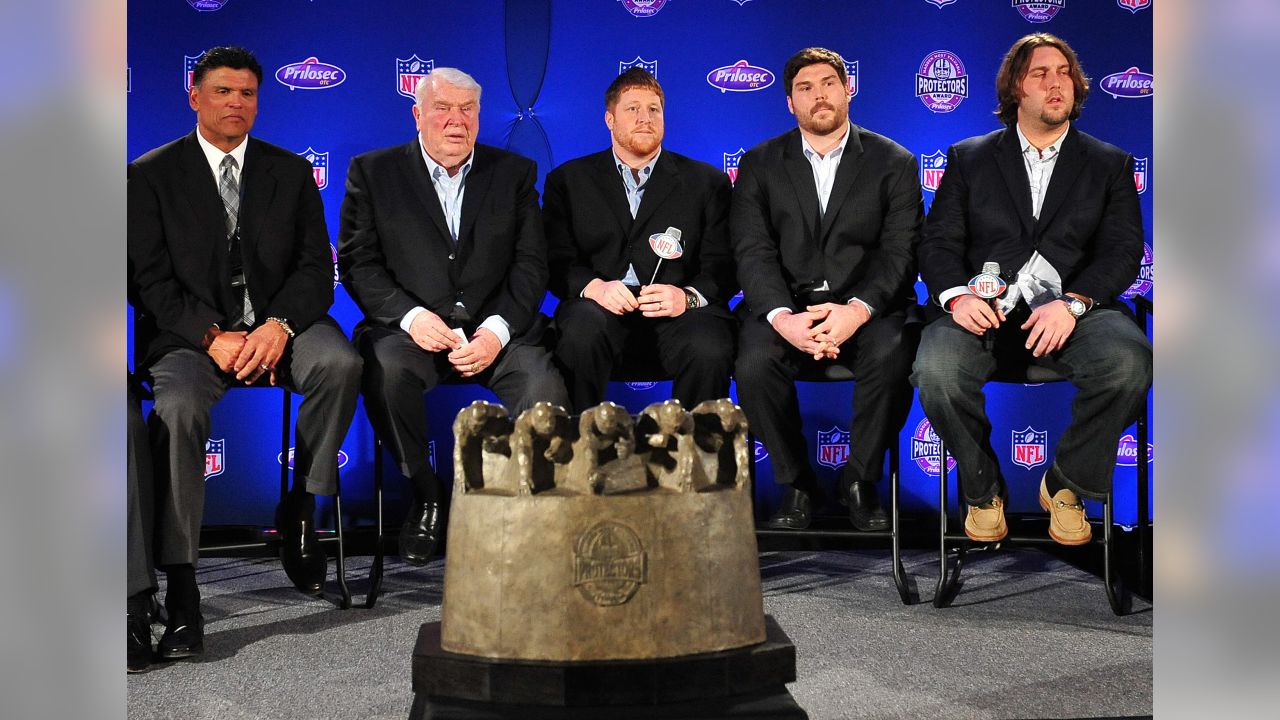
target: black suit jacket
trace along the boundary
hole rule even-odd
[[[545,242],[535,187],[536,165],[532,160],[486,145],[476,144],[463,198],[458,245],[455,249],[446,219],[423,157],[418,138],[406,144],[377,150],[354,157],[348,170],[339,237],[339,266],[345,287],[366,316],[364,323],[395,328],[408,311],[419,305],[447,319],[460,301],[477,324],[493,314],[508,322],[513,339],[532,326],[546,291],[547,271]]]
[[[176,347],[200,349],[203,336],[212,324],[229,325],[228,313],[237,305],[231,286],[229,249],[223,207],[216,181],[194,132],[145,154],[128,166],[128,252],[130,300],[141,313],[135,327],[136,352],[143,366]],[[333,300],[333,267],[321,198],[309,163],[295,153],[250,137],[241,178],[243,196],[240,209],[241,248],[245,278],[257,318],[282,317],[299,333],[326,314]]]
[[[728,236],[730,185],[727,175],[714,167],[663,148],[648,180],[635,219],[631,217],[623,183],[611,149],[563,163],[547,176],[544,215],[552,270],[551,291],[560,298],[578,297],[591,279],[621,280],[631,263],[641,284],[649,284],[659,259],[648,243],[650,236],[672,227],[680,229],[683,254],[677,259],[663,260],[655,282],[698,289],[711,306],[724,306],[737,291]]]
[[[1033,218],[1029,183],[1017,133],[1013,127],[962,140],[949,149],[946,170],[931,206],[920,251],[921,273],[933,300],[934,313],[941,312],[936,303],[939,293],[964,284],[988,261],[998,262],[1004,273],[1016,273],[1037,249],[1062,276],[1064,292],[1076,292],[1103,304],[1113,302],[1136,278],[1143,253],[1143,231],[1139,202],[1133,177],[1132,155],[1081,132],[1072,125],[1063,141],[1038,220]]]
[[[797,296],[803,286],[826,280],[836,301],[845,302],[855,297],[871,305],[877,315],[898,310],[914,303],[914,252],[922,222],[923,208],[915,155],[891,140],[853,124],[835,179],[825,214],[821,214],[812,167],[803,154],[799,129],[794,129],[754,147],[742,157],[732,203],[731,230],[739,277],[750,314],[764,315],[778,306],[801,311],[805,302]]]

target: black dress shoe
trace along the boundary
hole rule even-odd
[[[161,659],[170,660],[186,658],[197,656],[203,653],[203,617],[197,614],[188,622],[180,618],[168,625],[156,648],[156,653]]]
[[[152,663],[153,655],[152,639],[149,616],[144,612],[128,612],[127,617],[128,636],[127,655],[127,673],[137,673],[146,671]]]
[[[309,496],[291,493],[278,505],[276,513],[276,526],[281,535],[280,559],[287,576],[299,591],[309,595],[317,596],[321,594],[327,571],[327,558],[316,536],[314,524],[314,511],[310,509]]]
[[[809,493],[791,486],[787,488],[784,494],[782,503],[778,510],[765,522],[765,527],[773,529],[804,530],[810,526],[812,513],[811,506],[812,502]]]
[[[426,565],[433,555],[439,540],[441,519],[440,504],[434,502],[414,503],[399,535],[399,550],[401,558],[406,562],[415,565]]]
[[[879,500],[876,484],[871,482],[854,482],[849,485],[846,496],[850,520],[855,529],[866,532],[883,531],[889,527],[889,519]]]

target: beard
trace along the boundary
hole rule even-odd
[[[1062,125],[1068,120],[1071,110],[1070,104],[1063,103],[1057,110],[1046,108],[1042,109],[1039,117],[1040,121],[1048,127],[1057,127]]]
[[[649,133],[640,133],[632,132],[623,136],[615,136],[619,146],[639,156],[644,156],[653,152],[660,146],[662,138],[660,133],[656,131]]]
[[[801,129],[816,135],[827,135],[847,124],[848,120],[848,113],[847,108],[825,104],[817,106],[802,114],[797,114],[798,125]],[[835,111],[827,118],[819,119],[815,117],[816,113],[826,109]]]

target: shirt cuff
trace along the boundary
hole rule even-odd
[[[426,311],[426,308],[420,306],[416,306],[404,315],[400,322],[400,328],[407,333],[409,332],[413,322],[419,314]]]
[[[956,286],[945,291],[940,294],[938,300],[944,311],[949,312],[948,303],[954,298],[971,293],[966,286]]]
[[[866,302],[859,298],[855,297],[847,301],[846,305],[847,304],[859,303],[866,309],[869,315],[874,315],[874,308]]]
[[[766,315],[766,319],[769,324],[772,325],[774,320],[779,313],[786,311],[791,312],[790,308],[783,307],[779,307],[771,311]]]
[[[500,343],[500,348],[504,348],[510,340],[510,335],[509,324],[505,319],[498,315],[491,315],[484,320],[479,326],[480,329],[488,329],[496,336]]]
[[[698,302],[697,307],[701,308],[707,306],[708,303],[704,296],[693,286],[684,286],[684,289],[693,293],[696,297]]]

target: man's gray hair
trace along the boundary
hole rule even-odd
[[[467,90],[474,90],[476,95],[476,103],[480,102],[482,88],[472,76],[456,68],[448,67],[436,68],[419,82],[415,90],[416,102],[420,107],[429,88],[429,84],[433,78],[453,86]]]

